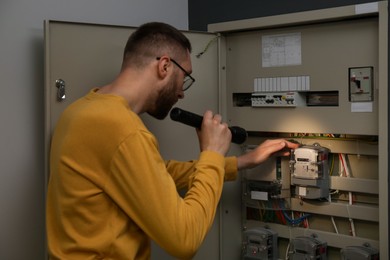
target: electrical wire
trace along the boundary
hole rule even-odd
[[[339,234],[339,232],[336,224],[333,216],[331,216],[331,220],[336,233],[337,234]]]
[[[289,259],[290,247],[291,242],[289,242],[286,249],[285,259],[288,260]]]
[[[339,154],[339,156],[343,170],[345,173],[346,177],[350,178],[351,177],[351,173],[347,163],[347,159],[345,154]],[[356,232],[354,223],[353,219],[349,217],[350,225],[350,231],[351,235],[355,237],[356,236]],[[348,192],[349,201],[349,205],[353,205],[353,195],[351,191]],[[349,209],[347,206],[348,211],[349,213]]]
[[[208,42],[203,51],[202,51],[197,54],[196,55],[197,58],[199,58],[206,52],[207,52],[208,49],[212,43],[220,37],[220,35],[218,35],[216,36]]]
[[[301,224],[304,220],[310,216],[310,214],[305,214],[300,217],[296,219],[295,219],[292,217],[288,216],[288,214],[287,214],[282,201],[281,202],[280,200],[279,205],[282,210],[281,210],[285,218],[290,224],[295,226]]]
[[[331,216],[331,220],[336,233],[337,234],[339,234],[339,232],[336,224],[334,218],[334,216]],[[331,194],[329,194],[329,203],[331,203]]]
[[[281,223],[285,225],[286,225],[286,220],[283,214],[282,215],[282,211],[279,207],[277,201],[275,201],[274,200],[273,207],[275,210],[276,215],[280,223]]]
[[[353,219],[349,218],[351,229],[351,235],[355,237],[356,236],[356,232],[354,223]]]
[[[330,168],[329,175],[332,176],[333,174],[334,167],[335,157],[334,159],[335,155],[333,153],[332,155],[332,159]]]

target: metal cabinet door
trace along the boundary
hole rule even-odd
[[[70,103],[83,96],[92,88],[104,85],[114,79],[120,69],[124,47],[128,37],[136,28],[131,27],[89,24],[54,21],[45,21],[45,136],[45,179],[47,183],[49,172],[49,153],[51,136],[57,121],[61,113]],[[206,33],[184,32],[191,42],[193,46],[192,62],[193,68],[193,75],[196,80],[195,85],[185,92],[186,98],[178,103],[178,107],[202,114],[207,108],[218,112],[218,48],[215,34]],[[143,116],[146,125],[158,138],[163,157],[167,159],[189,160],[198,158],[199,147],[195,130],[189,127],[172,121],[168,118],[162,121],[158,121],[147,116]],[[213,227],[195,259],[219,259],[219,220],[217,216]],[[154,244],[153,249],[153,259],[170,259],[170,257]],[[199,58],[195,55],[205,51]]]

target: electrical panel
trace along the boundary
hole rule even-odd
[[[266,225],[279,234],[278,239],[278,245],[285,239],[289,240],[306,234],[309,230],[318,233],[317,239],[330,244],[330,250],[321,251],[323,255],[319,259],[325,259],[326,254],[339,257],[341,253],[356,254],[356,248],[351,252],[352,248],[348,248],[341,252],[337,250],[338,244],[354,246],[364,241],[378,245],[375,237],[378,233],[378,227],[376,221],[378,208],[372,206],[376,203],[377,181],[363,178],[364,174],[376,169],[376,156],[374,151],[370,151],[369,147],[374,143],[376,139],[358,140],[347,140],[339,136],[310,136],[323,143],[304,144],[290,152],[290,158],[279,157],[272,159],[264,166],[244,172],[242,176],[242,189],[243,221],[245,230],[250,230],[262,225]],[[347,154],[359,144],[359,153],[355,155]],[[287,249],[279,246],[279,255],[288,253]],[[361,228],[369,226],[368,234],[362,234]],[[306,259],[300,254],[296,253],[293,259]],[[295,247],[308,246],[297,242]],[[332,151],[326,147],[333,147]]]
[[[228,98],[222,103],[229,124],[240,126],[248,130],[248,139],[243,148],[244,153],[268,139],[283,138],[301,144],[286,157],[273,157],[260,166],[242,172],[240,185],[241,201],[241,228],[242,244],[247,243],[247,231],[266,226],[277,233],[278,257],[290,259],[358,259],[356,255],[364,255],[365,259],[375,259],[376,255],[374,248],[380,248],[381,257],[388,258],[388,253],[387,154],[387,139],[387,70],[387,38],[387,2],[379,2],[327,10],[249,20],[235,23],[217,24],[211,28],[223,34],[222,45],[226,50],[222,68],[224,89],[222,96]],[[222,217],[228,221],[231,219],[226,210]],[[369,248],[361,247],[365,243],[373,246]]]

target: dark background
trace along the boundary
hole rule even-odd
[[[235,0],[188,0],[189,18],[189,29],[196,31],[207,31],[207,24],[237,20],[260,17],[305,11],[342,6],[372,2],[378,2],[373,0],[243,0],[239,1]]]

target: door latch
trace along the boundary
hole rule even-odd
[[[65,100],[65,81],[61,79],[57,79],[56,81],[57,93],[57,100],[59,101],[61,101]]]

